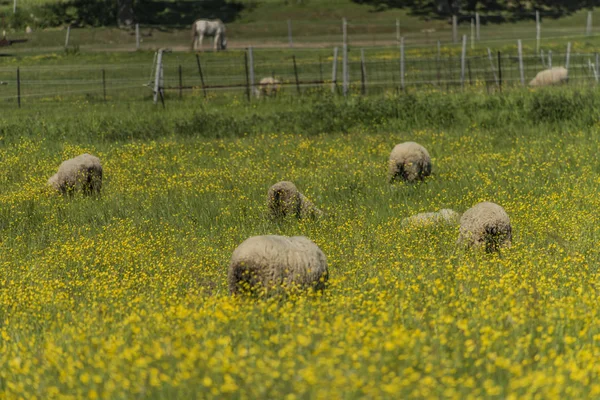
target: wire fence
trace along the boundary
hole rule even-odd
[[[587,86],[598,84],[598,53],[574,54],[542,52],[536,55],[525,54],[520,58],[518,53],[504,53],[497,51],[464,57],[442,53],[426,57],[405,55],[404,60],[398,48],[392,47],[384,51],[373,48],[351,48],[348,54],[346,87],[344,91],[343,58],[340,50],[334,59],[334,53],[305,54],[301,57],[292,56],[274,59],[268,51],[253,50],[253,57],[248,57],[248,51],[230,51],[225,54],[164,53],[162,78],[159,85],[155,85],[156,66],[150,54],[147,62],[130,64],[37,66],[0,68],[0,103],[4,109],[12,107],[29,107],[39,103],[56,103],[81,100],[96,101],[150,101],[155,87],[161,88],[167,99],[233,94],[254,102],[262,89],[260,82],[263,78],[275,78],[277,95],[292,96],[302,95],[312,88],[348,95],[361,94],[371,95],[393,90],[455,90],[463,88],[492,91],[526,86],[539,72],[551,67],[568,66],[568,85]]]

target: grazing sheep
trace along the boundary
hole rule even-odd
[[[102,186],[102,177],[103,173],[100,161],[97,157],[86,153],[65,161],[61,163],[57,173],[48,180],[48,184],[54,189],[63,193],[72,193],[79,190],[85,194],[99,194]]]
[[[429,154],[425,148],[417,143],[413,142],[405,142],[395,146],[391,153],[389,161],[389,182],[392,183],[397,179],[401,179],[408,182],[412,182],[423,179],[431,174],[431,160]]]
[[[414,226],[423,227],[435,225],[449,224],[450,225],[457,224],[460,219],[460,214],[455,211],[451,209],[442,209],[437,212],[432,212],[420,213],[402,220],[401,226]]]
[[[494,203],[488,202],[481,202],[468,210],[463,214],[460,220],[460,231],[458,243],[468,246],[479,247],[485,246],[485,250],[489,252],[496,251],[501,247],[510,246],[512,238],[512,230],[509,216],[502,207]]]
[[[260,80],[258,87],[255,92],[257,98],[260,98],[262,94],[262,96],[275,96],[279,92],[281,84],[280,80],[272,77],[265,77]]]
[[[536,87],[546,86],[564,83],[568,82],[568,70],[563,67],[552,67],[554,68],[544,70],[538,73],[534,79],[530,81],[529,86]]]
[[[279,218],[283,218],[289,215],[293,215],[297,218],[304,218],[308,217],[313,218],[320,217],[323,213],[317,207],[300,192],[292,182],[286,181],[281,181],[270,187],[268,191],[267,202],[270,216],[275,219]]]
[[[236,248],[232,255],[228,271],[228,286],[231,294],[247,291],[252,292],[258,289],[263,289],[267,291],[283,287],[312,288],[316,290],[323,290],[328,277],[326,257],[319,247],[307,238],[302,236],[289,237],[272,235],[255,236],[246,240]]]

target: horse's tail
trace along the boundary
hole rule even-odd
[[[191,49],[193,52],[194,48],[194,45],[197,34],[196,21],[192,24],[191,35]]]

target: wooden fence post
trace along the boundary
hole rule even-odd
[[[295,76],[295,80],[298,94],[301,94],[300,87],[299,79],[295,55],[292,56],[293,62],[294,72]]]
[[[458,32],[457,21],[457,17],[458,16],[454,15],[452,17],[452,29],[453,29],[452,33],[453,43],[457,43],[458,41]]]
[[[467,40],[467,36],[463,35],[462,45],[461,58],[461,85],[464,89],[465,74],[466,64],[466,54]]]
[[[254,70],[253,55],[253,51],[252,47],[249,47],[248,50],[249,73],[250,83],[250,88],[253,95],[255,88],[255,77]]]
[[[366,95],[366,68],[364,50],[365,49],[361,49],[361,89],[362,95]]]
[[[201,65],[200,59],[198,54],[196,54],[197,65],[200,78],[201,82],[201,85],[205,99],[207,97],[207,93],[204,79],[203,72]],[[246,61],[246,68],[247,66],[247,59]]]
[[[337,67],[338,51],[338,47],[334,47],[333,57],[332,76],[332,85],[331,87],[332,93],[336,93],[337,83]]]
[[[21,68],[17,67],[17,92],[18,108],[21,108],[21,88],[20,73],[20,69]]]
[[[475,25],[473,17],[471,20],[471,50],[474,50],[475,48]]]
[[[480,16],[478,12],[477,11],[475,15],[476,29],[476,40],[479,41],[480,41]]]
[[[179,97],[181,100],[182,96],[182,91],[183,87],[182,82],[182,69],[181,65],[178,66],[179,84]]]
[[[343,54],[343,64],[342,68],[343,80],[343,95],[347,97],[349,83],[348,60],[348,56],[347,33],[347,22],[345,18],[343,20],[343,50],[342,48]]]
[[[246,87],[247,99],[249,103],[251,101],[249,77],[248,58],[248,51],[244,52],[245,64],[244,63],[245,67],[246,85]]]
[[[501,56],[501,52],[499,51],[497,52],[498,68],[498,77],[499,87],[501,91],[502,85],[502,71]]]
[[[103,93],[103,98],[106,103],[106,82],[105,73],[105,69],[102,69],[102,75]]]

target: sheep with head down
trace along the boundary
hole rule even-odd
[[[309,239],[301,236],[291,237],[272,235],[254,236],[241,243],[233,252],[228,271],[228,286],[231,294],[246,293],[255,293],[261,290],[268,293],[287,288],[323,290],[328,278],[327,262],[326,257],[319,247]]]
[[[568,82],[568,70],[563,67],[555,67],[541,71],[529,82],[529,86],[534,87],[538,87],[554,85],[560,84]]]
[[[81,192],[84,194],[99,194],[102,187],[103,170],[99,159],[92,155],[86,153],[62,162],[57,173],[48,180],[48,185],[60,192],[64,194],[68,193]]]
[[[431,159],[427,150],[419,144],[414,142],[405,142],[395,146],[390,154],[388,180],[391,183],[397,180],[402,180],[408,182],[414,182],[423,179],[431,174]]]
[[[460,214],[452,209],[442,209],[437,212],[431,212],[421,213],[402,219],[401,226],[406,227],[406,226],[421,227],[437,226],[442,225],[453,225],[458,223],[460,219]]]
[[[315,205],[302,194],[292,182],[286,181],[282,181],[275,184],[269,188],[267,196],[267,204],[271,218],[276,219],[284,218],[291,215],[297,218],[314,218],[322,216],[322,211],[318,209]]]
[[[257,98],[263,97],[276,96],[280,89],[281,85],[281,81],[273,77],[266,77],[261,79],[257,88],[255,88],[255,94]]]
[[[503,208],[497,204],[490,202],[481,202],[468,210],[463,214],[460,220],[460,230],[458,243],[468,247],[483,248],[488,252],[496,251],[503,247],[507,247],[511,245],[512,239],[512,229],[509,216]]]

